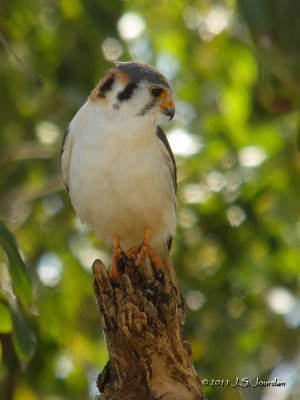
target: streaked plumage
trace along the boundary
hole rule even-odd
[[[61,164],[62,175],[73,205],[82,222],[92,225],[99,236],[113,244],[115,234],[120,238],[121,247],[125,250],[142,242],[146,227],[150,228],[150,245],[164,265],[164,269],[177,291],[178,303],[183,313],[182,297],[169,255],[169,246],[176,229],[176,167],[174,157],[166,137],[158,123],[161,113],[174,116],[173,90],[165,77],[152,67],[144,63],[118,63],[115,67],[108,70],[82,107],[67,127],[63,140]]]

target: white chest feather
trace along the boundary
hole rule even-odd
[[[69,169],[69,187],[72,204],[82,221],[92,225],[96,230],[98,235],[104,237],[111,243],[114,235],[118,235],[125,249],[137,244],[143,240],[144,231],[147,225],[150,229],[150,242],[154,248],[167,240],[170,235],[174,235],[176,226],[175,203],[176,201],[171,174],[161,148],[161,144],[156,134],[156,124],[138,116],[131,121],[119,121],[112,119],[85,105],[75,117],[70,126],[73,143]]]

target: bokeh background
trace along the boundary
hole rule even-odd
[[[226,0],[222,1],[194,0],[66,0],[54,1],[2,0],[0,4],[0,188],[0,245],[0,327],[1,337],[0,398],[6,400],[41,400],[92,399],[97,393],[95,380],[108,358],[92,288],[91,264],[97,256],[110,265],[111,250],[88,227],[81,225],[72,208],[60,177],[60,145],[64,129],[105,71],[116,60],[139,60],[153,64],[171,80],[176,94],[176,118],[170,123],[163,123],[178,163],[178,228],[173,247],[172,256],[186,298],[188,313],[184,331],[193,348],[194,365],[200,377],[209,381],[223,379],[225,385],[206,385],[205,390],[208,400],[295,400],[300,398],[300,253],[300,161],[298,145],[300,70],[300,3],[296,0]],[[268,381],[276,378],[286,386],[232,388],[237,377]],[[9,49],[10,45],[21,60],[26,72]]]

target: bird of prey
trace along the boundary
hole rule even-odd
[[[98,236],[104,238],[113,245],[113,262],[110,272],[111,278],[117,282],[120,278],[118,262],[122,256],[122,249],[129,250],[128,255],[137,250],[135,265],[140,265],[146,253],[158,270],[161,268],[168,277],[176,293],[179,313],[184,319],[184,304],[179,286],[169,254],[173,237],[176,229],[176,195],[177,183],[175,159],[165,134],[158,123],[162,113],[173,119],[175,112],[172,87],[166,78],[152,66],[139,62],[117,62],[115,66],[107,71],[67,127],[63,139],[61,157],[61,168],[63,180],[69,192],[72,204],[81,221],[94,227]],[[142,243],[138,251],[136,245]]]

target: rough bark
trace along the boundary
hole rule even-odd
[[[176,299],[169,282],[164,276],[157,277],[148,259],[140,268],[125,264],[120,286],[112,282],[105,266],[99,259],[93,263],[94,288],[110,359],[106,366],[98,378],[97,383],[101,400],[192,400],[204,400],[202,384],[195,372],[191,359],[191,349],[189,344],[183,337],[176,304]]]

